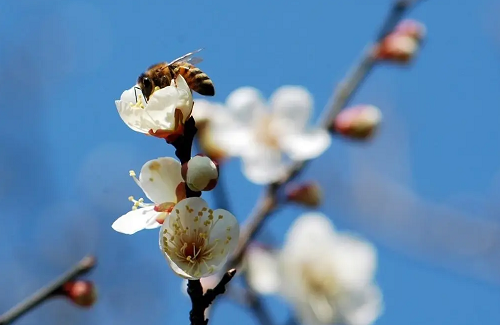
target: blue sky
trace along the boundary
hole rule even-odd
[[[20,324],[56,323],[57,316],[75,323],[159,324],[187,322],[189,301],[180,294],[180,280],[173,275],[157,250],[157,232],[147,232],[131,237],[112,232],[111,221],[129,209],[128,195],[143,195],[127,175],[130,169],[139,170],[144,161],[174,152],[162,142],[131,132],[120,119],[113,103],[147,66],[158,61],[169,60],[200,47],[205,47],[201,68],[211,76],[218,92],[214,100],[223,101],[232,90],[245,85],[259,88],[267,97],[281,85],[304,85],[314,94],[316,115],[326,103],[332,89],[357,59],[368,41],[373,38],[389,6],[388,0],[362,4],[350,1],[202,1],[92,1],[21,0],[5,3],[0,14],[2,49],[0,53],[0,94],[4,100],[0,130],[2,154],[0,158],[0,196],[4,203],[0,221],[2,269],[1,287],[12,295],[3,295],[0,305],[3,311],[91,251],[98,255],[100,263],[92,277],[100,287],[100,303],[91,311],[80,311],[61,302],[52,302],[21,320]],[[410,15],[426,24],[428,35],[424,46],[411,68],[377,67],[352,103],[372,103],[381,107],[385,120],[378,138],[366,145],[336,139],[328,152],[309,167],[303,177],[310,179],[327,174],[321,181],[328,195],[323,210],[340,229],[359,232],[376,243],[380,258],[377,279],[385,296],[385,313],[375,324],[497,324],[500,320],[500,271],[497,240],[491,239],[491,251],[480,249],[478,240],[490,237],[476,229],[498,230],[500,207],[496,201],[500,192],[499,112],[500,92],[500,25],[496,22],[500,7],[494,0],[468,1],[425,1]],[[234,213],[243,221],[261,189],[248,183],[240,173],[238,160],[227,164],[223,177],[230,190]],[[288,226],[302,210],[287,207],[265,227],[275,242],[280,243]],[[213,316],[215,322],[253,324],[244,310],[224,301]],[[355,205],[363,189],[383,201],[383,208]],[[286,319],[286,305],[273,297],[268,301],[278,324]],[[459,228],[464,217],[474,225],[489,222],[495,226]],[[460,233],[456,242],[446,240]]]

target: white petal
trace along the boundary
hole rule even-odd
[[[335,323],[335,321],[338,317],[338,312],[335,304],[328,300],[326,296],[322,295],[310,295],[308,303],[309,303],[312,313],[312,319],[314,319],[314,323],[326,324],[330,324]]]
[[[249,286],[255,291],[261,294],[271,294],[277,292],[281,284],[281,280],[279,272],[278,261],[277,256],[271,252],[259,247],[250,247],[247,252],[245,259],[246,259],[247,271]]]
[[[284,162],[281,152],[277,150],[256,144],[246,148],[245,152],[242,153],[243,173],[251,182],[258,184],[268,184],[279,180],[285,175],[287,166]]]
[[[174,115],[179,95],[177,88],[168,86],[154,92],[151,96],[145,109],[146,114],[154,121],[155,125],[154,131],[155,130],[161,129],[166,130],[173,130],[175,123],[175,117]]]
[[[118,232],[131,235],[141,230],[145,229],[149,229],[153,228],[154,223],[159,213],[153,210],[155,208],[152,206],[150,207],[140,208],[136,210],[131,211],[117,219],[112,225],[113,229]],[[158,223],[156,227],[160,225]]]
[[[273,128],[277,129],[281,134],[304,129],[309,120],[313,105],[313,99],[311,94],[304,87],[296,86],[283,86],[276,90],[270,98],[270,104],[272,108],[273,118]]]
[[[210,133],[217,146],[221,148],[225,151],[237,151],[249,143],[248,139],[251,130],[247,127],[242,126],[225,106],[219,103],[212,102],[202,99],[198,99],[194,105],[193,112],[192,114],[197,122],[204,122],[208,121],[210,124]]]
[[[252,87],[242,87],[233,91],[227,98],[226,103],[227,108],[231,111],[233,116],[237,122],[243,126],[247,126],[251,125],[254,121],[256,114],[260,113],[266,110],[264,101],[262,96],[260,92],[256,89]]]
[[[352,290],[357,290],[366,286],[373,281],[374,276],[377,265],[376,249],[371,243],[351,234],[337,234],[334,248],[328,256],[332,261],[335,273],[338,280],[345,289]]]
[[[331,144],[331,138],[327,131],[319,128],[314,130],[305,131],[301,133],[292,133],[284,134],[284,136],[279,138],[281,146],[284,152],[288,154],[291,159],[296,160],[306,160],[315,158],[322,154]]]
[[[227,124],[227,125],[219,127],[219,125],[215,125],[211,126],[211,133],[215,142],[220,148],[232,156],[240,156],[247,149],[254,144],[255,140],[253,136],[253,131],[248,127],[244,127],[237,124]]]
[[[191,114],[193,107],[193,101],[192,94],[191,90],[182,75],[179,74],[175,80],[178,92],[178,96],[176,108],[182,111],[183,117],[183,121],[184,123]]]
[[[383,304],[382,295],[379,288],[373,284],[358,291],[347,294],[341,296],[338,302],[339,312],[341,314],[345,324],[352,325],[370,325],[383,313]]]
[[[154,229],[160,227],[162,225],[155,220],[162,219],[164,220],[164,218],[162,215],[166,214],[163,212],[161,212],[157,214],[155,219],[151,219],[146,226],[145,229]]]
[[[246,120],[243,126],[232,113],[225,107],[221,104],[212,102],[205,100],[197,100],[193,109],[193,115],[196,121],[199,122],[210,121],[209,130],[211,138],[215,145],[231,156],[237,156],[254,141],[253,136],[253,130],[246,124],[250,124]]]
[[[214,219],[217,219],[212,228],[210,232],[210,241],[214,241],[218,239],[225,242],[223,246],[218,249],[218,253],[223,263],[227,258],[227,256],[233,252],[238,244],[239,234],[239,225],[237,220],[235,216],[230,212],[226,210],[222,209],[217,209],[213,211]],[[213,265],[220,268],[223,265]]]
[[[310,248],[324,247],[332,242],[336,237],[335,229],[332,223],[324,214],[317,212],[311,212],[300,215],[299,219],[298,217],[289,229],[286,236],[285,249],[292,251],[309,249]]]
[[[168,223],[170,228],[174,229],[174,225],[176,222],[175,216],[177,211],[179,211],[180,222],[184,228],[188,227],[190,229],[202,229],[204,232],[210,228],[203,226],[203,222],[207,220],[208,212],[206,212],[209,208],[208,204],[203,198],[199,197],[189,197],[178,202],[173,209],[172,212],[168,218],[169,222]],[[199,211],[204,212],[202,217],[195,221],[195,217],[198,216]],[[187,212],[188,208],[193,210],[191,213]]]
[[[181,163],[174,159],[169,157],[164,157],[162,158],[154,159],[147,162],[143,165],[139,178],[140,184],[147,197],[156,204],[159,204],[169,202],[177,202],[177,199],[175,191],[179,183],[183,182],[181,174]]]

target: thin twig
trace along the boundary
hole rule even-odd
[[[262,198],[254,211],[249,217],[247,223],[242,230],[238,246],[227,264],[227,268],[238,267],[250,242],[262,227],[264,220],[275,211],[279,204],[277,197],[278,191],[286,184],[295,178],[305,167],[308,161],[296,161],[288,170],[283,178],[267,187]],[[332,122],[340,112],[348,103],[375,65],[377,61],[373,56],[373,46],[369,46],[363,55],[361,60],[354,68],[344,79],[335,90],[333,95],[324,109],[324,113],[319,123],[322,128],[328,128]],[[401,0],[394,3],[380,30],[375,39],[375,45],[392,31],[397,24],[403,17],[419,0]]]
[[[77,278],[87,273],[95,267],[96,262],[94,256],[86,256],[69,270],[51,283],[40,289],[29,297],[5,313],[0,318],[0,325],[10,324],[26,313],[39,305],[48,299],[56,295],[61,291],[64,284]]]
[[[255,292],[247,284],[245,287],[233,284],[227,288],[226,297],[241,307],[248,308],[254,315],[257,319],[261,325],[273,325],[274,323],[271,317],[269,312],[266,308],[265,304],[263,304],[261,297]]]
[[[246,275],[242,277],[246,286],[246,294],[245,296],[248,301],[248,306],[260,323],[262,325],[273,325],[274,323],[268,310],[265,305],[262,301],[261,297],[248,285],[248,279]]]

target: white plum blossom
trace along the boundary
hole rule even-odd
[[[219,175],[219,169],[217,164],[208,157],[203,155],[197,155],[192,157],[188,162],[183,164],[181,170],[183,178],[190,189],[194,191],[210,191],[216,186]]]
[[[383,305],[381,293],[373,278],[376,268],[376,250],[369,242],[351,234],[336,232],[330,221],[320,213],[307,213],[297,219],[288,232],[283,249],[277,255],[262,250],[258,259],[250,257],[248,261],[259,264],[249,268],[249,283],[257,292],[265,294],[278,293],[285,297],[294,307],[297,314],[303,324],[310,325],[342,324],[353,325],[370,325],[382,314]]]
[[[136,177],[135,172],[131,171],[130,174],[146,195],[153,203],[144,203],[144,199],[135,200],[132,196],[128,199],[135,203],[132,210],[119,218],[112,224],[112,228],[120,233],[129,234],[133,234],[144,229],[153,229],[161,226],[161,224],[171,210],[178,202],[186,197],[185,190],[185,186],[181,174],[181,163],[174,159],[169,157],[163,157],[146,162],[142,167],[138,180]]]
[[[183,133],[183,126],[186,120],[190,117],[193,106],[193,102],[192,93],[184,78],[180,74],[176,79],[172,79],[171,85],[160,89],[157,87],[146,103],[146,101],[139,86],[137,85],[123,92],[120,99],[115,101],[120,116],[125,123],[134,131],[168,139],[173,138],[177,135]]]
[[[285,158],[296,160],[303,160],[315,158],[324,152],[330,144],[331,140],[327,131],[320,128],[307,127],[313,108],[313,100],[311,95],[305,88],[298,86],[283,86],[273,93],[268,103],[265,102],[260,92],[252,87],[242,87],[232,92],[228,97],[225,104],[225,110],[221,104],[204,101],[195,104],[193,116],[199,115],[209,120],[213,140],[226,154],[242,157],[244,175],[255,184],[266,184],[276,181],[284,175],[288,163]],[[208,112],[214,111],[213,118]]]
[[[206,201],[198,197],[190,197],[177,203],[163,224],[160,233],[160,248],[173,271],[178,275],[187,279],[198,279],[212,275],[221,269],[227,261],[228,255],[232,253],[238,244],[239,232],[239,226],[235,217],[228,211],[221,209],[213,210],[209,208]]]

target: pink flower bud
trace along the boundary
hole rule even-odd
[[[183,164],[181,170],[181,174],[187,185],[192,191],[210,191],[216,186],[219,175],[219,169],[218,164],[213,161],[208,157],[204,155],[199,154],[191,158],[188,162]]]
[[[402,34],[395,34],[397,33],[389,35],[383,40],[378,49],[377,54],[377,59],[403,63],[408,63],[412,59],[419,47],[417,40],[409,36]]]
[[[396,26],[394,30],[381,41],[379,45],[375,47],[374,54],[377,59],[407,64],[415,55],[425,34],[425,27],[419,22],[412,20],[405,20]]]
[[[79,306],[84,307],[91,307],[97,300],[97,291],[93,282],[89,281],[81,280],[77,280],[75,281],[70,281],[64,284],[62,290],[64,295],[68,297],[72,302]]]
[[[309,207],[316,207],[320,205],[323,197],[321,188],[318,183],[314,182],[307,182],[289,187],[286,191],[286,196],[288,201],[292,201]]]
[[[421,41],[425,36],[426,30],[425,26],[421,23],[415,20],[409,19],[401,21],[396,27],[395,26],[394,33],[402,34],[413,38],[418,41]]]
[[[345,109],[335,118],[333,125],[333,129],[340,134],[353,139],[366,139],[372,136],[380,123],[382,116],[380,111],[376,106],[368,105],[360,105]]]

